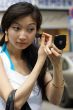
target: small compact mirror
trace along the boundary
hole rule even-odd
[[[61,50],[65,48],[66,44],[66,35],[56,35],[54,38],[54,42],[55,46]]]

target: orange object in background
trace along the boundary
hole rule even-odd
[[[69,34],[67,29],[61,29],[60,31],[59,29],[59,34],[65,34],[66,36],[66,48],[65,46],[64,51],[67,51],[67,53],[70,49],[70,41]]]

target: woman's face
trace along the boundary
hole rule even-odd
[[[28,17],[23,17],[15,21],[14,22],[9,28],[7,32],[9,41],[7,42],[10,44],[14,46],[15,48],[20,49],[24,49],[28,47],[33,41],[35,37],[36,33],[36,29],[37,31],[36,27],[38,27],[35,25],[37,25],[35,21],[33,20],[31,16],[26,16]]]

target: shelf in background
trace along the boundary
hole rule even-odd
[[[72,6],[67,7],[65,6],[66,7],[62,6],[63,7],[59,6],[53,7],[54,6],[47,7],[49,6],[37,6],[41,9],[39,10],[57,10],[61,11],[59,10],[67,11],[72,8],[73,8]]]

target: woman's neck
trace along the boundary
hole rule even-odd
[[[15,47],[8,43],[7,46],[8,52],[9,52],[11,56],[13,56],[18,59],[21,59],[21,51],[23,51],[15,48]]]

